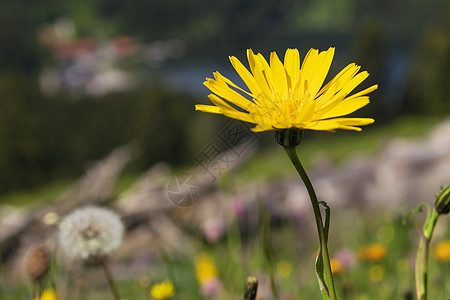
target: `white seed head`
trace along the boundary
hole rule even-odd
[[[119,216],[110,210],[103,208],[91,206],[81,208],[77,209],[65,217],[61,222],[59,226],[59,233],[58,237],[60,246],[64,253],[69,257],[86,259],[93,256],[102,256],[107,255],[118,248],[122,242],[124,231],[124,227]]]

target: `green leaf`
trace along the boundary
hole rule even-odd
[[[403,218],[402,223],[404,225],[406,225],[410,216],[422,212],[423,208],[425,207],[427,210],[427,214],[429,213],[430,209],[430,208],[429,204],[425,203],[421,203],[419,206],[409,211],[407,215]]]
[[[322,252],[322,245],[320,245],[316,258],[315,266],[316,272],[316,274],[323,299],[325,300],[329,300],[330,298],[329,289],[328,289],[324,267]],[[330,210],[326,202],[322,201],[318,203],[325,207],[325,213],[326,211],[325,220],[325,224],[324,229],[325,239],[328,240],[329,227],[330,223]]]
[[[316,274],[318,281],[323,300],[329,300],[330,298],[327,284],[326,283],[323,260],[322,255],[322,247],[319,247],[318,253],[317,253],[315,266],[316,272]]]

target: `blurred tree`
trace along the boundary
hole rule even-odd
[[[98,99],[92,99],[84,101],[68,102],[59,97],[47,98],[42,96],[37,86],[19,75],[8,74],[8,76],[0,76],[0,149],[0,193],[20,188],[32,187],[61,177],[65,178],[80,175],[85,169],[86,164],[107,154],[114,148],[132,141],[137,142],[143,154],[137,167],[140,172],[157,162],[164,161],[172,164],[191,163],[191,158],[198,150],[189,145],[188,134],[191,130],[190,115],[185,112],[193,109],[194,100],[189,95],[170,92],[161,85],[155,84],[125,93],[113,93]]]
[[[450,22],[447,18],[446,24],[441,27],[435,27],[429,28],[425,34],[419,39],[420,43],[418,43],[414,61],[409,79],[409,83],[407,96],[408,107],[411,111],[416,112],[449,116],[447,115],[450,110],[450,47]],[[447,9],[450,11],[450,4]]]
[[[389,101],[381,91],[385,90],[388,84],[387,75],[388,71],[387,67],[388,51],[386,42],[379,22],[373,21],[368,21],[360,27],[360,31],[355,39],[352,51],[355,63],[358,65],[362,66],[362,69],[368,71],[370,75],[369,78],[362,85],[367,87],[375,83],[379,84],[379,89],[371,97],[371,104],[361,110],[363,115],[367,112],[368,115],[377,116],[377,121],[385,121],[390,119],[399,112],[388,108],[389,105],[385,102]]]
[[[23,186],[31,186],[36,183],[37,179],[42,177],[42,169],[39,165],[39,157],[42,151],[41,142],[38,138],[39,134],[39,113],[40,99],[36,95],[37,87],[24,78],[23,74],[10,72],[0,74],[0,171],[0,191]]]

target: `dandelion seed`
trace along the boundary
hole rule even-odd
[[[59,234],[58,236],[60,245],[65,254],[70,257],[86,259],[90,257],[98,257],[108,255],[119,247],[122,241],[124,231],[124,227],[118,215],[107,209],[98,207],[88,206],[74,211],[63,219],[59,226]]]

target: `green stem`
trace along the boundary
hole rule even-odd
[[[115,284],[111,273],[110,271],[105,257],[98,257],[99,261],[101,265],[110,288],[115,300],[120,300],[120,296],[119,295]]]
[[[333,300],[337,299],[333,278],[331,269],[331,265],[330,260],[327,243],[327,237],[326,237],[318,200],[311,182],[298,157],[296,151],[294,147],[288,147],[284,146],[285,149],[288,155],[295,167],[298,173],[302,179],[308,191],[313,209],[317,227],[319,238],[320,245],[322,249],[323,253],[323,258],[326,276],[330,294],[330,298]]]
[[[276,283],[275,276],[275,266],[273,254],[273,249],[271,241],[270,229],[270,218],[269,214],[265,210],[263,204],[259,201],[259,210],[261,215],[262,221],[261,236],[261,240],[263,248],[264,255],[269,271],[271,284],[271,288],[274,299],[279,300],[279,295]]]
[[[428,259],[429,249],[431,238],[439,216],[438,212],[433,208],[431,215],[428,208],[427,218],[423,227],[422,235],[420,239],[419,244],[416,260],[415,269],[416,291],[418,300],[427,300],[427,292],[428,270]]]

